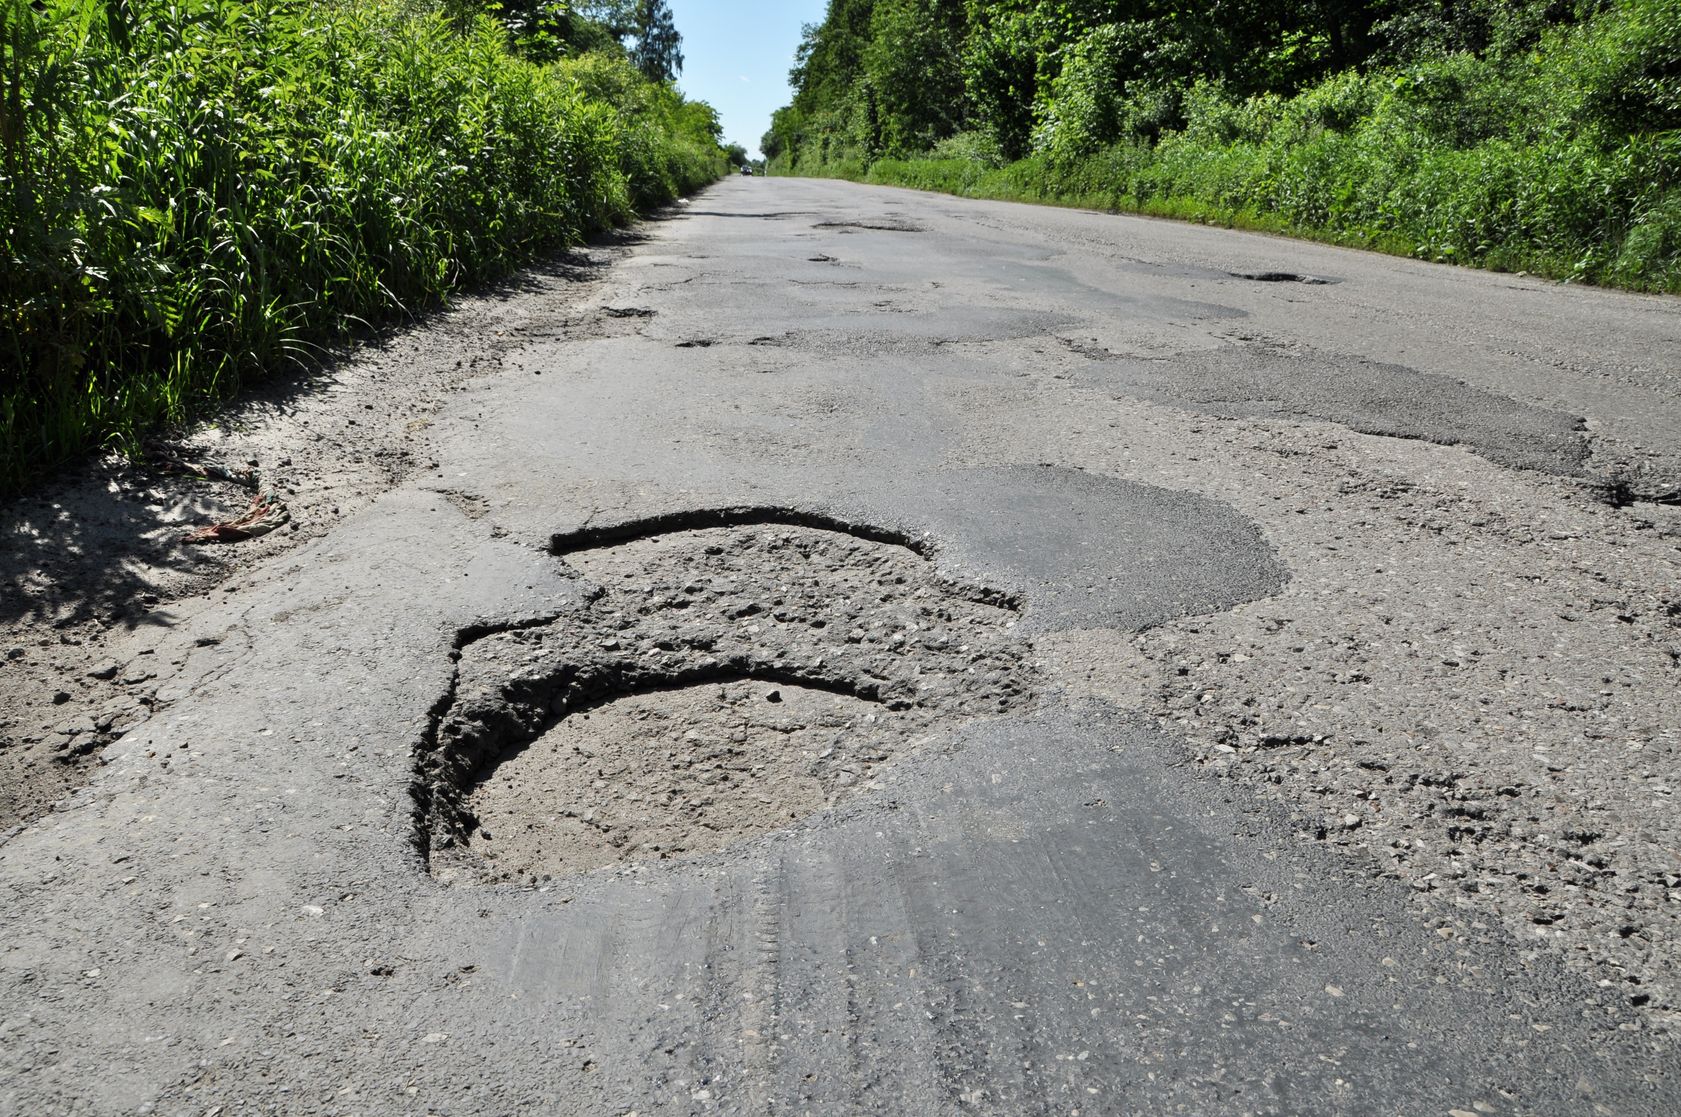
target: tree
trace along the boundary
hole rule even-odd
[[[805,25],[789,79],[795,91],[794,103],[805,111],[833,107],[850,98],[863,75],[863,55],[870,42],[875,0],[831,0],[828,12],[822,23]]]
[[[796,164],[800,150],[807,138],[806,125],[800,110],[793,106],[786,106],[775,111],[772,116],[771,127],[760,140],[760,146],[768,165],[776,165],[791,171]]]
[[[963,54],[963,76],[972,122],[1007,159],[1018,159],[1028,152],[1033,125],[1033,110],[1038,93],[1040,61],[1030,12],[998,10],[996,6],[972,3],[969,37]]]
[[[684,59],[681,49],[681,39],[667,0],[594,0],[583,8],[590,18],[601,25],[626,48],[637,68],[652,81],[673,81],[682,70]]]
[[[963,119],[963,77],[959,58],[964,35],[964,10],[953,0],[877,0],[872,16],[870,41],[862,56],[870,87],[875,93],[879,125],[880,147],[888,155],[907,156],[922,151],[955,132]]]
[[[653,81],[672,81],[681,73],[684,59],[681,50],[681,38],[666,0],[639,0],[637,5],[638,19],[635,45],[631,49],[632,57],[640,70]]]
[[[460,31],[467,31],[476,19],[489,15],[499,20],[508,31],[513,48],[526,58],[543,63],[596,51],[620,49],[618,37],[592,14],[565,0],[445,0],[444,10]]]

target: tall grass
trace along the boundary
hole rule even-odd
[[[315,3],[295,0],[0,0],[0,452],[0,494],[95,445],[133,448],[148,426],[187,417],[196,406],[310,350],[351,326],[432,304],[460,285],[505,271],[545,248],[569,243],[722,174],[709,111],[643,81],[619,58],[541,67],[511,53],[504,28],[489,18],[454,20],[404,0]],[[613,73],[626,96],[617,103],[594,95],[578,71]]]

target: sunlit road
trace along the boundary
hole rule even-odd
[[[790,179],[728,180],[660,222],[581,300],[512,292],[526,338],[439,413],[435,462],[330,535],[254,569],[235,595],[192,603],[157,640],[166,709],[113,747],[90,788],[0,847],[0,1110],[11,1113],[608,1114],[1664,1114],[1676,1112],[1677,822],[1668,789],[1678,744],[1677,509],[1658,500],[1681,479],[1677,304],[1183,225]]]

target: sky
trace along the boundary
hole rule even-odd
[[[787,79],[800,38],[802,24],[820,22],[827,7],[827,0],[668,0],[681,39],[685,63],[677,84],[687,97],[708,102],[721,115],[725,142],[740,143],[757,158],[760,138],[769,128],[771,114],[792,99]]]

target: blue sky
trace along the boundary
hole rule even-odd
[[[687,96],[710,103],[721,115],[726,142],[739,142],[757,156],[759,139],[769,127],[771,113],[791,100],[787,77],[800,36],[801,24],[820,22],[827,6],[826,0],[668,0],[681,39],[685,62],[678,84]]]

